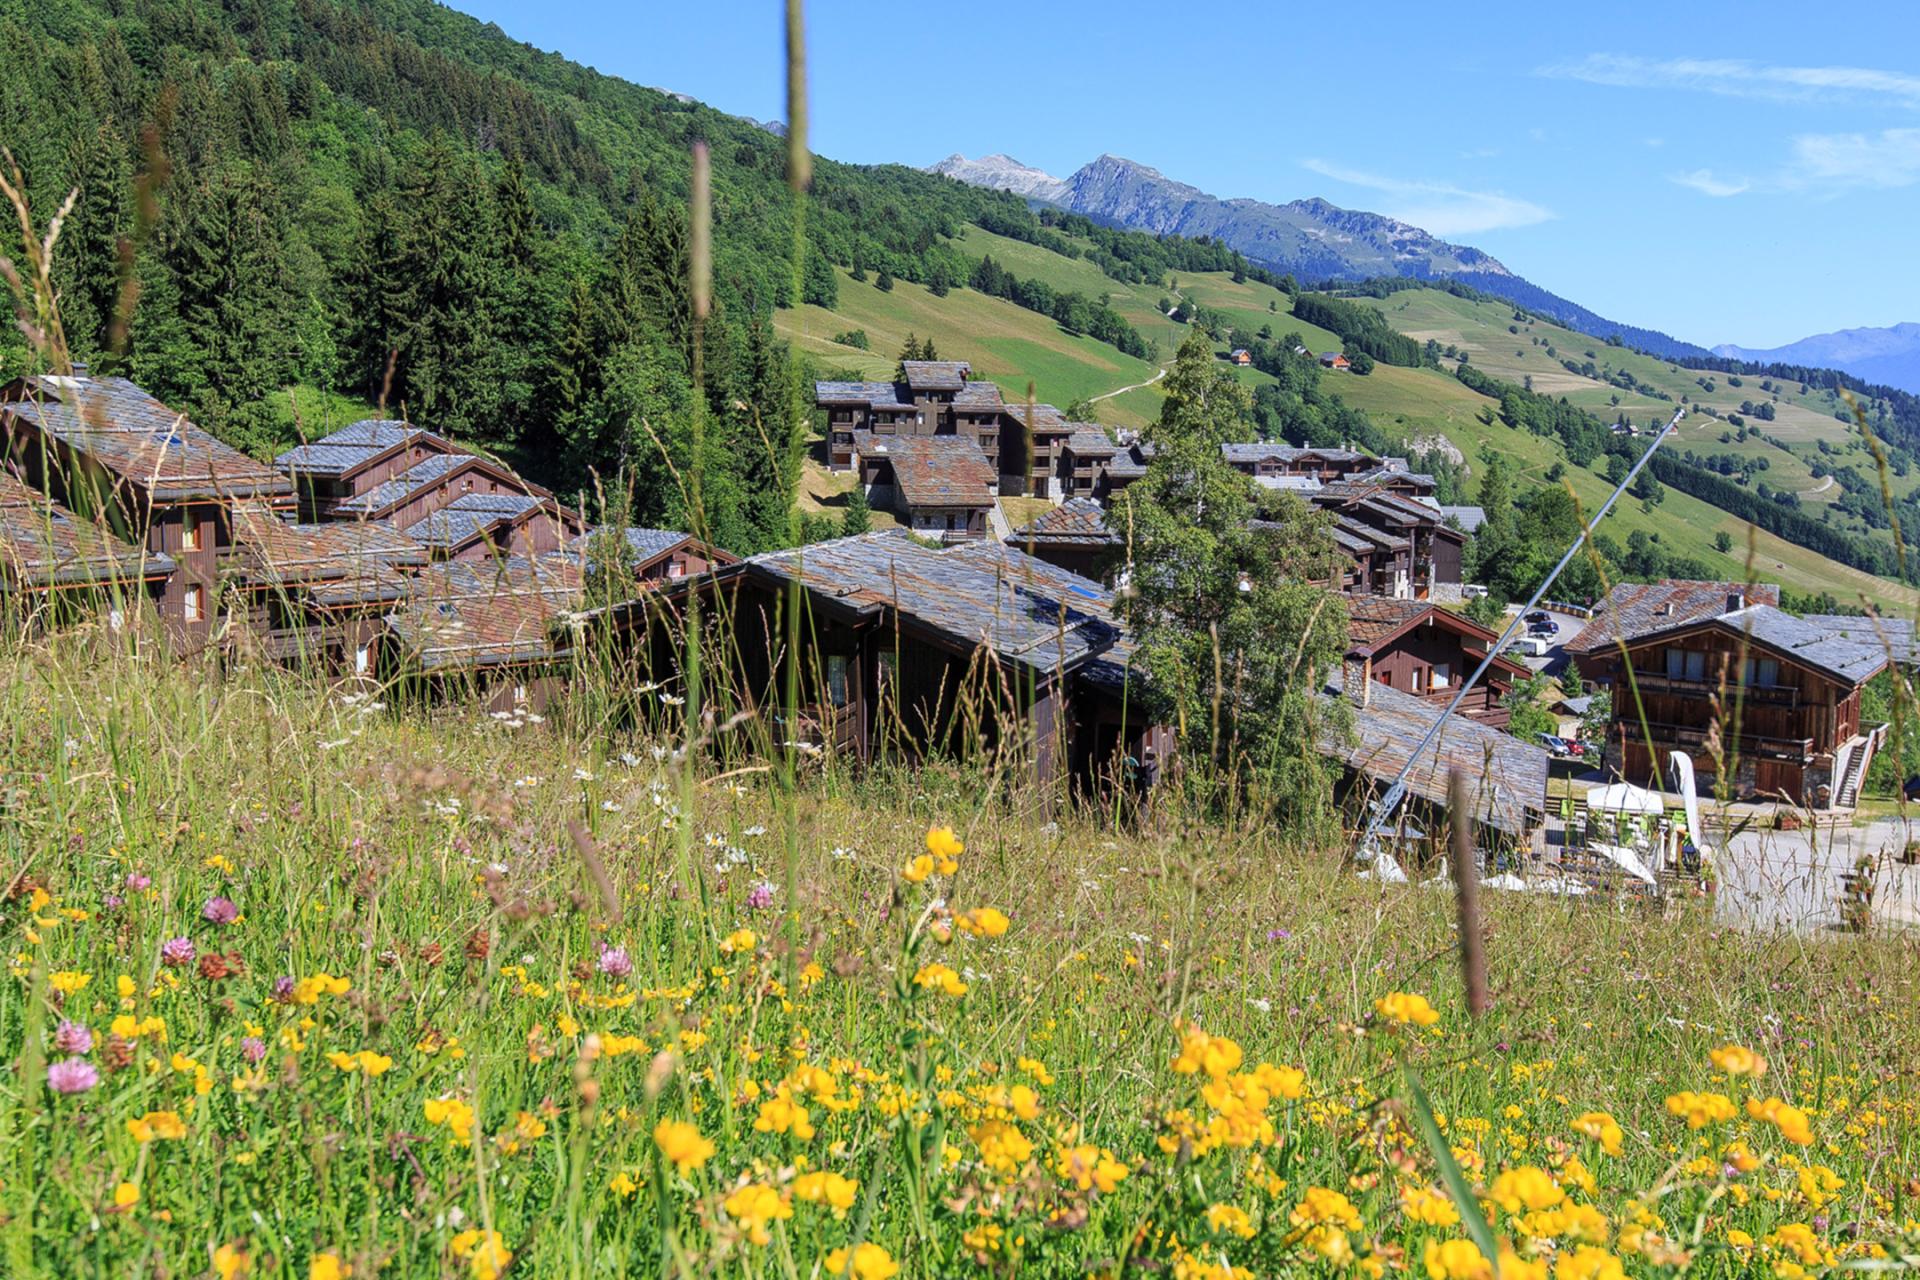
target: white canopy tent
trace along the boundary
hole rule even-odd
[[[1647,816],[1658,817],[1664,814],[1664,803],[1660,794],[1625,782],[1621,782],[1589,790],[1581,799],[1592,812],[1623,816]]]

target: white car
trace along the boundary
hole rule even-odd
[[[1537,636],[1520,635],[1514,638],[1506,646],[1507,652],[1533,657],[1544,657],[1549,653],[1551,645],[1547,639]]]

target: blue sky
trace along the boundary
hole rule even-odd
[[[963,6],[815,0],[808,12],[814,150],[839,160],[928,164],[946,155],[1001,152],[1063,176],[1104,151],[1128,157],[1220,196],[1282,201],[1311,195],[1396,216],[1493,253],[1517,273],[1606,315],[1699,342],[1770,346],[1836,328],[1920,319],[1920,5],[1619,3],[1566,11],[1538,4],[1313,6],[1096,4],[985,0]],[[765,119],[784,116],[781,5],[767,1],[635,6],[596,0],[535,5],[519,0],[454,0],[517,38],[635,81],[688,93],[724,110]]]

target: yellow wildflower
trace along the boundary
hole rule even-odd
[[[653,1133],[654,1142],[663,1155],[683,1176],[703,1166],[716,1150],[714,1143],[704,1137],[696,1126],[686,1121],[663,1119],[656,1126]]]
[[[943,875],[952,875],[958,872],[957,858],[964,850],[964,846],[949,826],[930,828],[926,836],[927,851],[936,860],[936,869]]]
[[[1441,1017],[1423,995],[1396,991],[1376,1000],[1374,1006],[1376,1014],[1383,1018],[1404,1025],[1430,1026],[1438,1022]]]
[[[1716,1093],[1696,1093],[1692,1091],[1681,1091],[1667,1097],[1665,1104],[1670,1113],[1686,1120],[1690,1129],[1699,1129],[1711,1124],[1731,1120],[1736,1114],[1732,1101],[1724,1095]]]
[[[754,1245],[765,1246],[771,1242],[770,1225],[774,1220],[783,1220],[792,1218],[792,1208],[772,1187],[757,1183],[749,1183],[728,1196],[723,1203],[725,1210],[747,1233],[748,1238]]]
[[[849,1255],[849,1250],[843,1247],[832,1250],[825,1259],[825,1270],[831,1276],[851,1276],[853,1280],[892,1280],[901,1269],[886,1249],[870,1242],[863,1242]]]
[[[1747,1076],[1757,1079],[1764,1076],[1767,1070],[1766,1060],[1759,1054],[1750,1049],[1734,1044],[1727,1044],[1714,1049],[1710,1053],[1711,1060],[1716,1067],[1730,1076]]]
[[[855,1202],[859,1182],[830,1171],[815,1171],[800,1175],[793,1183],[793,1193],[796,1198],[808,1203],[823,1204],[829,1207],[835,1218],[844,1218]]]

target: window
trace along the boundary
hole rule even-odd
[[[1451,675],[1450,664],[1444,663],[1435,663],[1431,670],[1431,687],[1435,690],[1443,690],[1451,687]]]
[[[1704,682],[1706,678],[1706,656],[1704,652],[1670,648],[1665,651],[1666,675],[1671,679],[1698,682]]]
[[[183,607],[185,620],[189,622],[199,622],[205,617],[204,588],[198,584],[188,584],[185,589]]]
[[[1779,682],[1779,664],[1777,659],[1748,657],[1745,662],[1745,684],[1749,687],[1776,687]]]
[[[182,509],[182,535],[181,548],[185,551],[196,551],[202,548],[202,538],[200,521],[195,509],[188,507]]]
[[[354,671],[356,675],[365,675],[370,669],[370,648],[366,646],[361,646],[356,649],[354,657]]]
[[[527,687],[523,684],[517,684],[513,687],[512,698],[513,703],[516,707],[525,705],[528,700]]]
[[[841,655],[829,655],[826,660],[826,690],[829,702],[834,708],[844,708],[848,702],[848,659]]]

